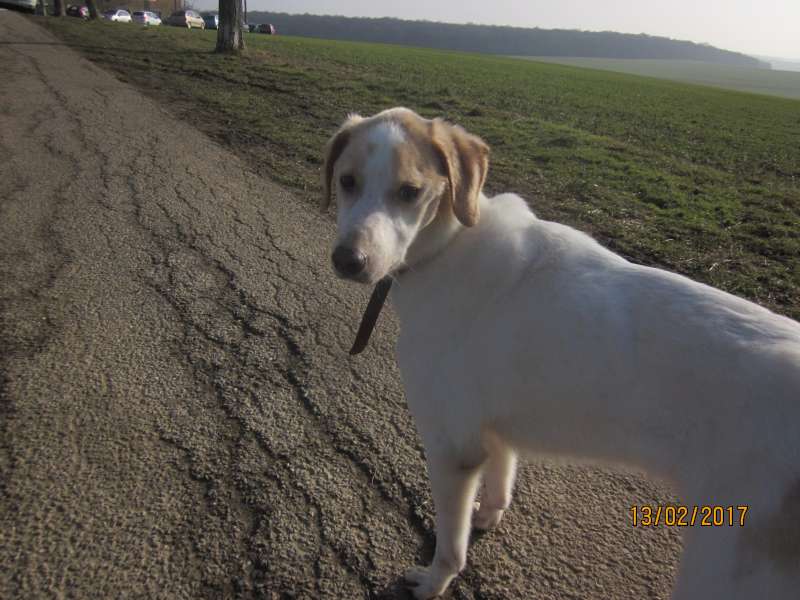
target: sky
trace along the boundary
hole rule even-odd
[[[460,23],[473,23],[530,27],[617,31],[627,33],[643,33],[707,43],[724,49],[753,54],[800,60],[800,0],[480,0],[247,0],[248,10],[375,17],[391,17]],[[194,3],[202,9],[217,8],[215,0],[198,0]]]

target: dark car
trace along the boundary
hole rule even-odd
[[[276,35],[276,30],[273,24],[266,23],[258,25],[257,32],[260,33],[272,35]]]
[[[85,19],[89,19],[90,14],[88,7],[80,5],[71,5],[67,7],[66,12],[67,16],[75,17]]]
[[[203,19],[197,11],[187,9],[174,12],[169,16],[166,22],[168,25],[191,28],[196,28],[205,29],[206,25]]]
[[[203,14],[202,18],[205,24],[205,28],[214,30],[218,29],[219,25],[219,16],[216,14]]]

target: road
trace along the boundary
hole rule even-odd
[[[328,250],[334,232],[332,220],[277,186],[256,176],[234,155],[51,37],[28,18],[6,11],[0,13],[0,427],[0,598],[407,598],[398,577],[410,564],[429,560],[433,550],[432,513],[423,452],[406,407],[392,352],[398,326],[390,310],[384,314],[366,353],[352,359],[347,353],[369,291],[337,280],[330,274]],[[632,529],[628,520],[630,504],[663,501],[668,490],[629,471],[538,461],[523,468],[514,505],[499,529],[472,540],[468,568],[447,594],[453,598],[668,598],[681,541],[672,529]]]

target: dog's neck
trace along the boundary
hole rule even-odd
[[[396,277],[402,277],[415,270],[423,267],[437,258],[465,227],[458,221],[450,210],[440,210],[430,223],[421,230],[409,248],[402,268],[396,273]]]

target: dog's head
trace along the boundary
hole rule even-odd
[[[488,147],[482,140],[459,127],[438,119],[428,120],[405,108],[393,108],[369,118],[351,115],[328,143],[324,171],[323,209],[328,207],[335,188],[338,205],[338,237],[332,256],[334,268],[340,276],[365,283],[373,283],[403,266],[408,252],[420,232],[436,220],[455,220],[471,228],[479,219],[478,199],[488,171]]]

